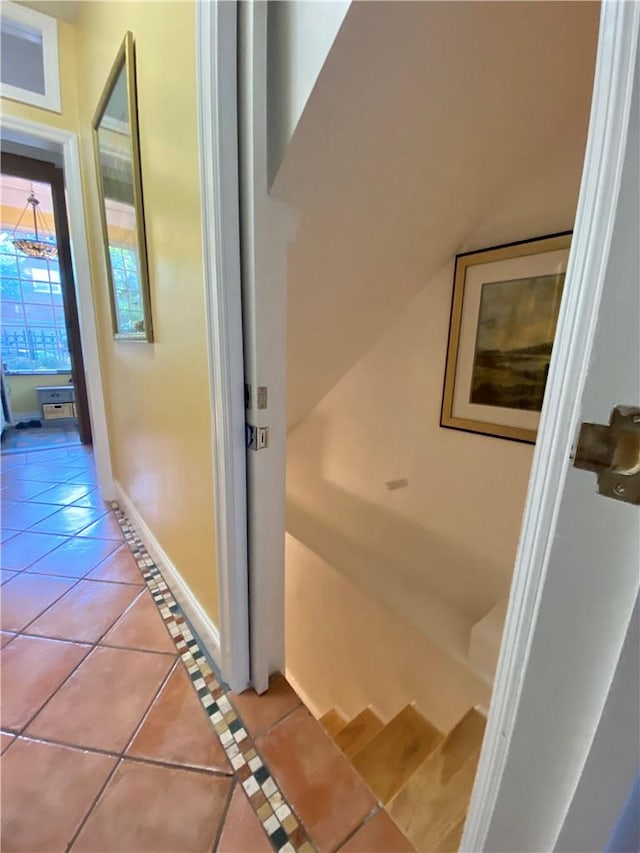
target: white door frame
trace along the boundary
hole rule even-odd
[[[247,535],[246,460],[239,204],[237,61],[237,3],[233,0],[204,0],[196,4],[197,77],[200,167],[202,194],[204,272],[210,387],[213,434],[212,441],[214,468],[218,587],[220,607],[220,664],[223,677],[233,690],[242,691],[249,683],[249,605]]]
[[[116,499],[112,470],[107,422],[98,346],[98,329],[94,307],[91,272],[85,222],[78,140],[74,132],[53,127],[29,120],[4,114],[2,118],[2,128],[10,131],[26,144],[44,150],[54,144],[63,154],[63,167],[71,240],[71,250],[83,356],[92,433],[92,437],[100,494],[106,500]]]
[[[542,589],[562,566],[550,565],[550,557],[562,496],[581,417],[582,396],[589,365],[609,253],[624,162],[640,23],[640,4],[605,1],[602,6],[592,106],[580,194],[562,304],[530,480],[507,617],[484,742],[461,849],[465,851],[485,850],[495,811],[507,793],[501,784],[515,739],[523,689],[536,636],[536,627],[544,606]],[[571,707],[562,706],[562,718],[554,717],[556,731],[571,734],[571,751],[565,739],[560,768],[544,767],[545,777],[535,782],[545,790],[544,823],[538,834],[552,850],[584,765],[608,694],[608,686],[586,708],[583,697],[577,696]],[[566,585],[562,601],[554,600],[554,607],[567,615],[564,632],[594,634],[586,616],[576,604],[573,587]],[[573,642],[554,645],[553,671],[561,673],[575,667]],[[626,624],[620,624],[619,637],[608,639],[619,648],[606,651],[615,660],[612,666],[604,665],[610,681],[613,677],[635,599],[631,593]],[[546,722],[545,695],[538,696],[540,736],[528,731],[527,743],[543,743]],[[589,585],[589,571],[602,572],[603,566],[584,567],[584,583]],[[585,645],[585,666],[595,664]],[[617,400],[611,404],[638,402]],[[539,803],[528,802],[532,811]]]

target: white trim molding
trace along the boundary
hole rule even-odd
[[[580,419],[581,403],[600,305],[621,182],[634,79],[635,60],[640,24],[640,3],[603,2],[602,7],[592,107],[582,182],[567,276],[538,437],[501,651],[482,753],[460,850],[465,851],[485,851],[499,800],[505,796],[502,785],[518,717],[522,713],[521,701],[541,609],[541,601],[572,451]],[[547,796],[559,813],[564,806],[547,776]],[[551,843],[542,849],[552,849],[559,827],[546,825],[539,830]],[[558,648],[554,667],[562,671],[562,648]],[[543,716],[544,695],[539,698]],[[573,600],[565,605],[570,608],[576,604]],[[520,849],[512,838],[513,849]]]
[[[31,40],[30,35],[37,34],[41,37],[44,78],[44,94],[3,82],[0,85],[0,93],[3,97],[53,112],[61,113],[60,79],[58,43],[58,23],[55,18],[24,6],[6,0],[2,4],[1,14],[3,21],[2,29],[5,30],[5,20],[15,31],[15,35]]]
[[[249,601],[248,580],[244,374],[241,288],[239,205],[237,86],[237,3],[204,0],[196,5],[199,142],[202,195],[204,271],[212,421],[221,645],[221,671],[226,682],[237,692],[249,685]]]
[[[166,553],[120,484],[116,480],[115,485],[116,497],[129,519],[137,529],[145,546],[167,582],[175,599],[182,608],[185,615],[193,627],[217,666],[221,667],[220,635],[218,629],[206,613],[177,568]]]
[[[67,196],[67,208],[71,238],[71,249],[82,346],[94,450],[100,493],[108,501],[115,497],[107,422],[98,343],[98,330],[93,297],[91,272],[84,213],[84,205],[78,141],[76,133],[5,114],[2,118],[2,137],[43,150],[51,150],[52,144],[62,151],[64,180]]]

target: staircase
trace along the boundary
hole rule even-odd
[[[390,816],[420,853],[458,850],[466,816],[483,738],[486,720],[478,711],[471,708],[446,736],[433,727],[412,705],[408,705],[387,723],[383,723],[370,708],[366,708],[349,722],[334,708],[320,718],[320,723],[381,801]]]

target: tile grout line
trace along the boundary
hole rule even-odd
[[[207,715],[233,768],[234,772],[274,849],[280,853],[310,853],[316,849],[292,805],[285,797],[259,752],[255,743],[229,698],[229,692],[207,660],[200,641],[192,630],[181,607],[175,599],[159,568],[149,554],[136,529],[116,502],[111,504],[127,543],[156,604]]]
[[[162,680],[158,688],[154,693],[151,700],[142,714],[141,721],[136,727],[124,746],[112,769],[107,776],[103,784],[99,789],[95,797],[80,822],[75,832],[71,837],[65,848],[66,853],[71,850],[81,832],[98,803],[103,793],[123,761],[126,751],[131,745],[135,736],[139,729],[141,724],[168,681],[171,674],[174,671],[175,665],[170,666],[166,675]]]
[[[17,637],[22,636],[35,639],[54,640],[61,642],[68,642],[78,645],[87,645],[89,649],[79,662],[72,669],[58,686],[54,692],[38,710],[31,717],[18,733],[22,735],[35,719],[45,708],[62,687],[66,684],[79,668],[98,647],[105,648],[120,648],[122,647],[100,646],[100,642],[122,617],[140,598],[145,591],[143,587],[130,603],[109,625],[96,641],[88,642],[59,638],[52,638],[26,633],[28,628],[50,609],[76,588],[83,579],[79,578],[75,583],[50,605],[37,616],[23,627],[6,645],[13,642]],[[132,651],[144,651],[137,649],[132,649]]]
[[[237,786],[237,781],[234,774],[231,776],[232,782],[229,791],[227,795],[227,799],[217,828],[211,849],[211,853],[216,853],[222,836],[235,790]]]
[[[21,740],[69,749],[112,758],[118,761],[122,760],[157,767],[179,770],[183,770],[208,776],[213,776],[223,779],[230,779],[234,778],[232,771],[215,770],[190,764],[183,764],[113,751],[38,735],[31,735],[8,729],[0,729],[1,733],[10,736],[15,740]],[[138,732],[138,726],[134,734]],[[148,714],[148,709],[144,714]]]

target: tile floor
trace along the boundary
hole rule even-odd
[[[2,851],[136,851],[226,851],[230,853],[307,850],[371,853],[412,850],[373,796],[282,677],[275,677],[266,695],[229,693],[219,684],[184,622],[175,623],[177,607],[159,572],[137,540],[123,535],[123,517],[98,499],[92,455],[82,448],[3,456],[0,495],[2,505],[1,668],[1,846]]]

